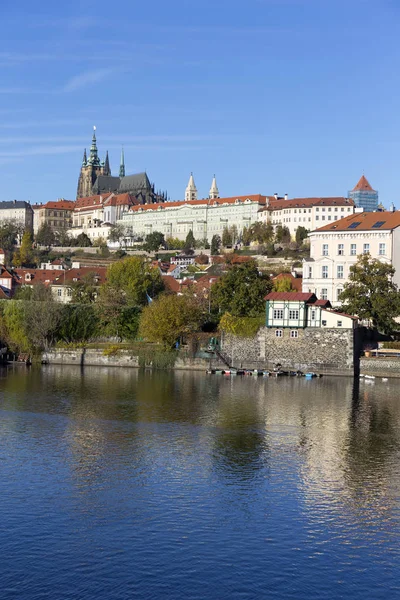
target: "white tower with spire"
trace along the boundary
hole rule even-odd
[[[189,181],[185,191],[185,201],[193,200],[197,200],[197,189],[194,182],[193,173],[191,173]]]
[[[214,199],[219,198],[219,193],[218,186],[217,186],[215,174],[214,174],[211,186],[209,193],[209,197],[210,199]]]

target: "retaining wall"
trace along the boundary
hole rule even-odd
[[[399,377],[400,379],[400,357],[380,357],[368,358],[362,357],[360,360],[360,373],[365,374],[378,376]]]
[[[275,337],[275,328],[268,328],[262,327],[254,338],[242,338],[230,335],[225,335],[222,340],[222,352],[230,361],[233,366],[238,367],[265,369],[272,369],[278,362],[284,369],[303,370],[301,371],[311,370],[327,374],[344,374],[353,375],[358,366],[357,352],[358,345],[355,339],[355,331],[346,329],[298,329],[298,338],[290,338],[290,329],[283,329],[283,337],[279,338]]]

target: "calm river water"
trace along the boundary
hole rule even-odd
[[[398,381],[353,384],[352,378],[327,378],[320,380],[289,379],[225,378],[183,372],[171,373],[117,369],[52,367],[27,370],[23,367],[0,371],[0,548],[0,598],[25,600],[104,599],[295,599],[336,598],[357,599],[400,598],[400,397]]]

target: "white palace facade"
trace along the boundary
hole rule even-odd
[[[399,287],[400,283],[400,212],[381,211],[383,212],[357,212],[336,222],[331,223],[314,231],[309,234],[310,246],[310,258],[303,261],[303,282],[302,292],[313,293],[322,300],[330,300],[333,305],[340,305],[340,295],[343,290],[344,285],[349,279],[350,267],[356,263],[360,255],[368,254],[373,258],[392,265],[396,269],[393,280]]]

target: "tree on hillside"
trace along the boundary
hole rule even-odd
[[[86,233],[83,232],[77,236],[76,241],[76,245],[79,247],[91,247],[92,245],[92,243],[90,239]]]
[[[221,244],[221,239],[219,235],[215,234],[216,235],[213,235],[211,242],[211,251],[210,251],[212,256],[218,255]]]
[[[273,241],[274,235],[274,229],[272,224],[268,223],[256,222],[250,226],[249,233],[250,233],[251,241],[256,242],[259,244],[267,244]]]
[[[362,319],[370,319],[378,330],[388,334],[400,327],[394,320],[400,313],[400,295],[397,287],[392,280],[395,270],[391,265],[372,258],[368,253],[358,257],[357,263],[350,267],[349,281],[345,285],[339,299],[343,304],[343,310]]]
[[[95,301],[99,291],[99,288],[95,272],[84,275],[80,280],[70,283],[70,288],[72,293],[71,300],[72,304],[90,304]]]
[[[110,242],[114,243],[118,243],[121,247],[121,244],[125,236],[125,229],[122,225],[118,224],[114,224],[110,229],[108,238]]]
[[[292,283],[290,277],[284,277],[276,279],[273,283],[273,291],[280,292],[288,292],[295,291],[292,285]]]
[[[185,241],[184,248],[186,251],[189,250],[194,249],[196,244],[196,241],[193,234],[193,231],[190,229],[186,237]]]
[[[17,244],[19,236],[21,232],[19,227],[14,221],[10,220],[6,220],[1,222],[0,223],[0,247],[5,251],[6,255],[6,262],[10,261],[9,260],[15,245]]]
[[[291,240],[291,236],[289,228],[287,226],[283,226],[279,223],[276,227],[275,234],[275,241],[278,243],[290,243]]]
[[[143,306],[147,304],[147,295],[153,298],[164,288],[159,270],[154,268],[147,262],[140,257],[127,257],[111,265],[108,269],[106,283],[101,286],[100,295],[103,298],[110,297],[110,300],[116,301],[116,297],[120,296],[120,300],[124,305],[139,306]]]
[[[222,234],[222,245],[225,247],[232,246],[232,242],[233,242],[231,231],[226,227],[224,227]]]
[[[243,264],[232,266],[228,271],[212,288],[211,299],[214,310],[216,310],[221,313],[227,312],[236,317],[255,317],[263,313],[265,309],[264,296],[270,292],[272,288],[272,284],[268,276],[260,275],[255,261],[251,260]]]
[[[31,265],[33,261],[34,253],[32,247],[33,242],[31,232],[28,230],[26,230],[23,235],[20,248],[15,251],[13,258],[13,264],[18,267]]]
[[[309,231],[305,227],[301,226],[299,226],[296,230],[296,243],[300,245],[302,244],[305,239],[307,239]]]
[[[198,330],[202,322],[203,316],[200,304],[191,297],[187,295],[181,296],[165,294],[161,296],[156,300],[144,308],[140,319],[139,332],[141,336],[149,341],[161,343],[167,348],[171,348],[179,337],[183,335],[192,333]]]
[[[55,237],[54,233],[52,229],[48,223],[43,223],[39,228],[36,234],[35,239],[38,245],[49,247],[53,245],[55,241]]]
[[[164,247],[165,243],[164,234],[158,231],[154,231],[146,236],[144,245],[144,249],[148,252],[156,252],[159,250],[160,246]]]

